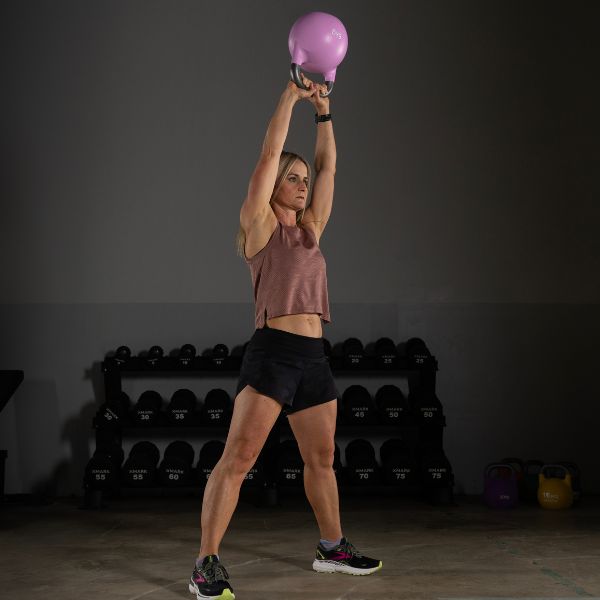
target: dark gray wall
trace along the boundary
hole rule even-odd
[[[338,157],[334,207],[320,246],[327,260],[332,322],[323,333],[333,344],[351,335],[368,342],[385,335],[400,341],[416,334],[424,338],[439,360],[438,391],[449,421],[444,440],[461,491],[479,492],[483,465],[506,454],[580,461],[588,488],[600,492],[597,455],[589,450],[595,439],[600,288],[598,149],[598,8],[591,3],[507,2],[176,2],[4,2],[0,11],[3,86],[0,137],[2,164],[0,368],[24,368],[27,379],[0,416],[0,447],[8,449],[6,492],[48,489],[60,494],[80,492],[83,468],[93,449],[91,419],[103,396],[98,363],[108,351],[125,342],[136,352],[158,342],[169,350],[189,341],[202,349],[223,341],[231,348],[248,340],[255,328],[250,274],[234,248],[240,209],[270,118],[289,77],[287,36],[294,19],[311,10],[323,10],[341,17],[349,34],[349,52],[339,69],[331,102]],[[316,131],[308,101],[295,107],[286,147],[313,159]],[[202,395],[217,384],[233,393],[236,380],[180,382]],[[173,382],[137,381],[125,389],[135,397],[148,386],[172,394]],[[384,382],[369,382],[372,394]]]

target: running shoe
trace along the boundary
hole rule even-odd
[[[197,600],[235,600],[232,588],[228,581],[229,576],[225,568],[219,561],[217,555],[208,555],[203,560],[201,567],[195,567],[189,584],[189,592],[196,594]]]
[[[342,537],[339,545],[328,551],[319,542],[316,552],[316,557],[313,563],[313,569],[318,572],[331,573],[337,572],[346,574],[357,575],[368,575],[382,569],[382,561],[364,556],[344,537]]]

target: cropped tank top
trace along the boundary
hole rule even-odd
[[[255,328],[264,328],[267,318],[291,314],[308,313],[318,313],[325,324],[331,321],[329,311],[325,260],[312,230],[299,227],[283,225],[278,219],[278,224],[265,247],[250,258],[244,257],[251,271],[255,303]]]

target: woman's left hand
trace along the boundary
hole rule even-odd
[[[310,86],[314,91],[312,95],[306,98],[315,108],[317,112],[322,111],[329,112],[329,97],[322,98],[320,94],[327,92],[327,86],[323,84],[320,84],[313,82],[302,74],[303,76],[302,78],[305,85]]]

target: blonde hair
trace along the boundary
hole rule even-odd
[[[286,151],[282,151],[280,156],[278,170],[273,192],[268,203],[271,204],[279,189],[283,181],[287,176],[296,160],[300,160],[306,165],[309,183],[306,198],[308,203],[308,198],[310,190],[311,178],[311,168],[307,161],[301,156],[295,153]],[[245,259],[244,251],[246,239],[246,233],[240,224],[236,239],[237,254]],[[301,226],[302,221],[306,207],[306,202],[305,207],[296,212],[296,225]]]

